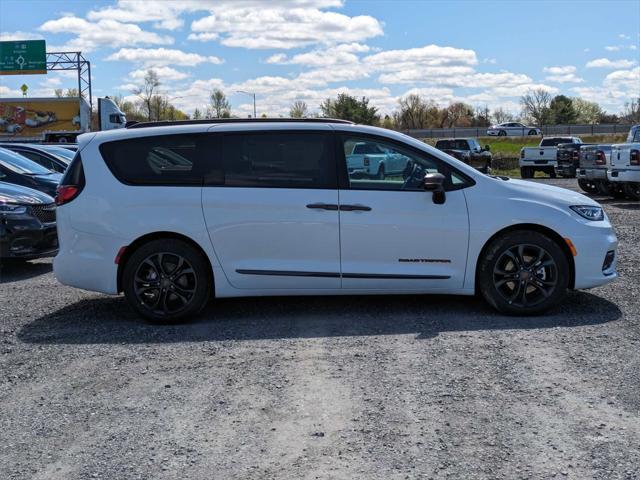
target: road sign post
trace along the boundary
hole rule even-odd
[[[46,45],[45,40],[26,40],[24,41],[4,41],[0,42],[0,75],[47,74],[46,61]]]

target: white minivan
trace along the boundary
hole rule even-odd
[[[122,130],[84,134],[79,139],[79,150],[57,190],[59,251],[54,261],[55,276],[66,285],[111,294],[123,292],[133,308],[143,316],[159,323],[190,319],[204,308],[212,297],[361,294],[481,294],[495,309],[507,314],[524,315],[541,313],[559,302],[568,290],[599,286],[616,278],[616,236],[602,208],[590,198],[575,192],[542,184],[486,175],[423,142],[389,130],[327,119],[263,121],[227,120],[138,124]],[[345,157],[361,144],[408,159],[406,170],[373,178],[349,173]]]

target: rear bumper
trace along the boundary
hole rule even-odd
[[[576,176],[580,179],[589,180],[607,180],[607,168],[579,168]]]
[[[607,172],[607,179],[612,182],[621,182],[636,183],[640,183],[640,169],[617,169],[613,168]]]
[[[117,281],[118,265],[114,262],[120,246],[126,245],[125,241],[118,242],[115,238],[84,233],[79,234],[71,228],[62,228],[59,233],[60,246],[59,251],[53,261],[54,275],[60,283],[78,288],[109,294],[118,294]]]
[[[526,158],[524,159],[520,159],[519,162],[520,167],[543,168],[557,168],[557,161],[551,160],[531,160]]]
[[[576,176],[577,172],[576,166],[572,164],[564,163],[558,163],[557,167],[556,168],[557,173],[564,176]]]

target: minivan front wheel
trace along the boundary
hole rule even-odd
[[[198,314],[208,303],[212,289],[210,274],[206,258],[197,250],[186,242],[175,239],[159,239],[150,242],[137,249],[127,261],[123,274],[123,284],[125,296],[133,308],[142,316],[155,323],[175,323],[182,320],[186,320]]]
[[[516,231],[506,233],[492,241],[479,261],[478,274],[479,289],[486,301],[500,312],[511,315],[533,315],[541,313],[554,306],[564,298],[569,284],[569,263],[564,253],[558,244],[546,235],[535,231]]]

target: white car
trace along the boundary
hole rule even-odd
[[[187,319],[201,311],[212,297],[361,294],[482,294],[489,304],[505,314],[539,314],[561,301],[568,289],[592,288],[616,279],[616,236],[602,208],[593,200],[576,192],[532,182],[489,176],[420,141],[385,129],[321,119],[293,122],[255,121],[189,121],[182,125],[141,124],[125,129],[80,135],[78,152],[59,187],[57,216],[60,250],[54,261],[55,277],[64,284],[114,295],[122,292],[140,315],[161,323]],[[348,175],[344,145],[363,142],[411,158],[411,173],[382,180]]]
[[[491,136],[528,136],[541,135],[542,133],[540,128],[528,126],[518,122],[509,122],[490,126],[486,133]]]

